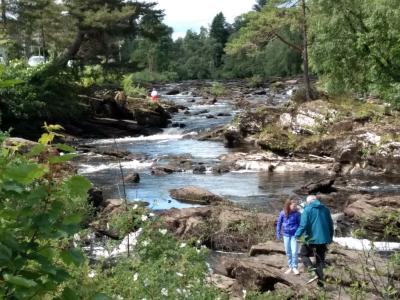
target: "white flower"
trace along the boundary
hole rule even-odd
[[[247,294],[247,291],[245,290],[241,291],[243,292],[243,299],[245,299]]]
[[[196,249],[196,252],[199,253],[202,251],[200,249]]]
[[[149,280],[146,278],[144,281],[144,285],[146,288],[149,284]]]
[[[163,295],[167,297],[168,295],[168,290],[166,288],[162,288],[161,293]]]
[[[142,215],[141,218],[142,221],[144,222],[144,221],[148,220],[148,216],[146,215]]]
[[[133,280],[136,281],[137,281],[138,277],[138,273],[135,273],[133,277]]]
[[[182,248],[186,247],[187,244],[185,243],[181,243],[180,246],[180,248]]]
[[[184,275],[182,273],[178,272],[175,274],[180,277],[183,277]]]
[[[149,241],[146,240],[142,242],[142,245],[145,247],[149,245]]]
[[[163,235],[165,235],[167,233],[167,229],[159,229],[159,232]]]
[[[116,297],[117,300],[123,300],[124,298],[122,296],[118,295]]]
[[[182,294],[182,290],[179,288],[177,288],[176,291],[178,294]]]
[[[198,239],[196,242],[197,245],[200,245],[201,243],[200,239],[199,241]]]
[[[136,210],[138,207],[138,205],[136,203],[132,208],[132,210]]]
[[[153,213],[149,213],[150,218],[151,217],[154,217],[156,215]]]

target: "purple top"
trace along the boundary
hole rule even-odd
[[[278,240],[280,239],[282,232],[284,236],[289,236],[291,237],[295,235],[296,231],[300,224],[301,214],[297,211],[291,211],[288,216],[287,219],[284,212],[285,211],[281,211],[278,218],[277,222],[276,231],[276,236]]]

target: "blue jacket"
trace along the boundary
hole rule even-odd
[[[295,237],[298,238],[304,234],[305,234],[306,241],[310,244],[328,244],[332,242],[334,231],[333,223],[329,209],[318,200],[314,200],[314,201],[307,205],[306,206],[301,216],[301,220],[300,225],[295,234]]]
[[[277,222],[276,231],[276,236],[278,240],[280,239],[282,231],[284,236],[288,236],[293,237],[296,232],[297,228],[299,227],[301,214],[299,212],[295,211],[290,212],[287,218],[286,217],[284,211],[281,211],[278,218]]]

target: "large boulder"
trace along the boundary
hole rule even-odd
[[[331,121],[336,117],[337,111],[332,108],[332,105],[325,101],[321,100],[316,100],[314,101],[309,101],[302,104],[298,107],[297,112],[294,118],[292,125],[294,131],[300,133],[308,133],[313,134],[318,133],[319,128],[327,125]]]
[[[243,136],[241,132],[239,127],[235,126],[232,125],[227,128],[226,129],[224,133],[224,137],[226,141],[226,143],[228,147],[232,147],[239,146],[243,141]]]
[[[165,226],[176,236],[181,239],[188,240],[198,239],[210,248],[215,250],[234,251],[248,251],[252,245],[258,243],[262,240],[271,239],[274,235],[275,230],[274,223],[277,216],[268,214],[251,212],[234,206],[229,204],[214,206],[205,206],[193,208],[177,209],[172,209],[161,213]]]
[[[190,186],[188,187],[175,189],[171,189],[170,192],[171,197],[179,201],[187,203],[196,204],[206,205],[220,203],[224,201],[223,198],[210,192],[206,189],[194,186]]]
[[[4,147],[14,147],[18,149],[18,153],[19,152],[23,154],[27,153],[35,146],[39,144],[36,142],[21,138],[15,137],[7,137],[1,146]]]
[[[346,215],[358,221],[365,220],[372,220],[376,218],[380,213],[385,212],[385,213],[394,212],[400,208],[400,195],[395,195],[377,196],[365,194],[357,194],[350,196],[350,200],[353,200],[351,204],[344,211]]]
[[[375,155],[369,158],[371,163],[375,166],[383,169],[385,173],[400,175],[400,142],[390,142],[382,145],[379,149]]]

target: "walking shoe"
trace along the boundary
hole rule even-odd
[[[299,275],[300,273],[298,269],[297,268],[293,268],[292,270],[295,275]]]
[[[309,284],[317,280],[318,280],[318,276],[316,276],[310,279],[310,280],[305,283],[308,284]]]
[[[284,274],[290,274],[292,270],[290,267],[289,269],[284,272]]]

